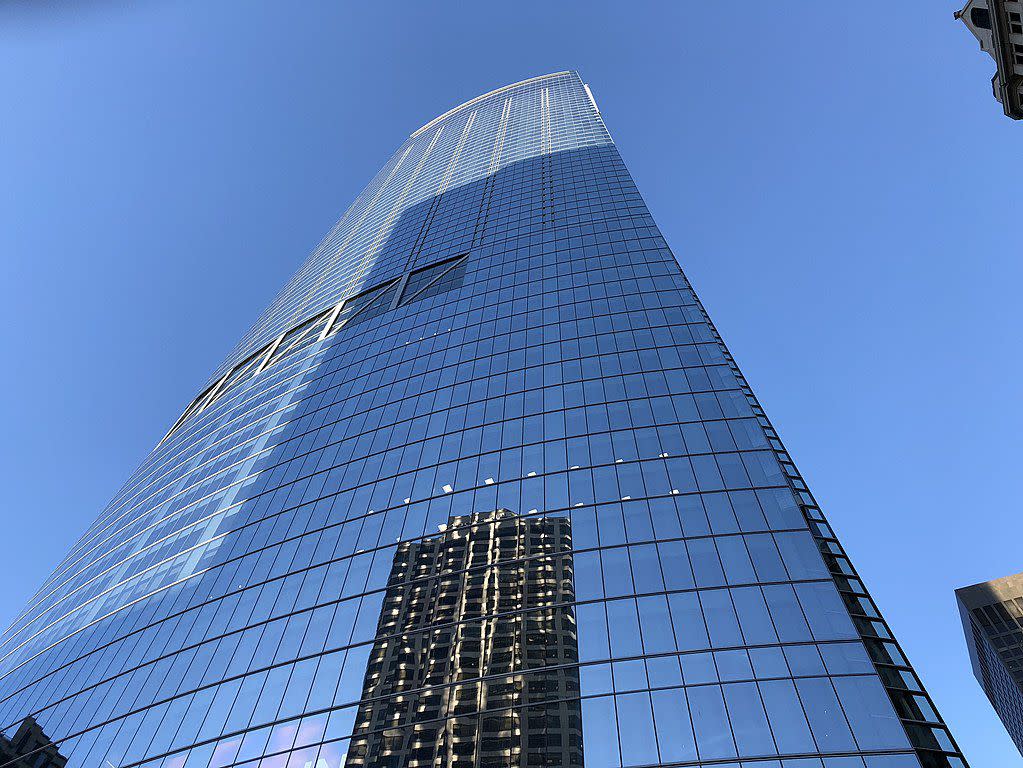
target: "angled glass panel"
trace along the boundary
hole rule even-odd
[[[431,296],[437,295],[460,285],[464,278],[468,255],[430,266],[412,274],[407,282],[402,301],[405,304]]]

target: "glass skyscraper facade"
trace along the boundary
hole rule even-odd
[[[590,91],[574,72],[528,79],[469,101],[414,131],[369,184],[0,639],[0,708],[4,765],[81,768],[269,768],[709,765],[721,768],[964,768],[958,749],[660,234],[606,130]]]

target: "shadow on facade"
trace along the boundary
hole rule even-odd
[[[371,318],[398,310],[392,293],[388,301],[353,317],[347,326],[299,352],[287,366],[307,357],[274,405],[275,413],[253,431],[232,420],[237,411],[225,411],[216,432],[187,457],[172,460],[189,471],[231,449],[231,437],[214,450],[209,447],[232,433],[252,442],[217,482],[192,491],[183,471],[160,496],[169,499],[150,519],[168,519],[187,506],[190,519],[200,521],[174,543],[180,553],[202,541],[216,541],[166,567],[151,568],[152,558],[137,558],[113,569],[107,583],[120,585],[79,614],[83,648],[104,647],[112,620],[124,627],[145,627],[172,606],[212,604],[218,597],[279,575],[265,570],[241,571],[242,557],[311,531],[403,506],[406,524],[398,537],[382,535],[378,543],[292,564],[290,573],[342,557],[385,563],[391,573],[374,587],[372,614],[377,625],[366,669],[358,674],[363,697],[345,700],[358,710],[347,762],[361,766],[574,766],[582,764],[577,631],[571,606],[574,596],[570,521],[566,518],[528,518],[507,510],[544,510],[543,478],[503,477],[481,464],[476,486],[452,477],[453,493],[416,486],[415,471],[439,463],[438,457],[406,450],[399,464],[385,464],[373,435],[357,442],[354,455],[338,458],[329,472],[309,461],[333,439],[330,429],[314,430],[343,416],[345,403],[367,389],[410,374],[412,365],[334,376],[339,388],[314,397],[316,379],[331,374],[332,350],[347,348],[361,355],[359,332]],[[490,176],[450,189],[402,212],[361,286],[467,255],[460,267],[406,289],[409,306],[466,286],[479,264],[525,230],[507,258],[544,257],[545,268],[553,269],[554,222],[569,216],[558,191],[559,165],[607,163],[614,146],[600,146],[535,157],[512,163]],[[161,523],[136,538],[135,548],[159,547],[176,529]],[[378,434],[409,421],[400,403],[388,406],[376,428]],[[63,767],[64,757],[38,743],[31,768]],[[462,360],[452,355],[430,387],[454,385]],[[269,368],[224,396],[243,398],[256,391],[275,368]],[[112,764],[129,766],[153,756],[125,745]],[[480,442],[472,449],[465,440],[456,458],[501,448],[475,429]],[[523,294],[524,279],[510,276],[493,284]],[[257,605],[247,624],[269,621],[270,609]],[[125,506],[148,497],[144,484],[126,496]],[[386,447],[402,446],[405,433],[400,425]],[[351,596],[346,586],[344,594],[320,595],[318,604]],[[150,458],[138,471],[161,474]],[[132,712],[151,703],[143,690]],[[460,340],[471,343],[476,317]],[[28,717],[29,732],[42,735],[41,727]],[[595,217],[595,212],[576,213],[576,221]],[[53,735],[62,743],[76,729]],[[195,426],[187,420],[180,427],[182,436]],[[375,478],[395,478],[371,488]],[[227,545],[244,540],[243,551]],[[47,710],[37,715],[45,728]],[[472,308],[489,312],[475,299]],[[484,485],[489,472],[497,481]]]

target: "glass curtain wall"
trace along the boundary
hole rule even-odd
[[[593,97],[576,73],[562,71],[498,89],[438,117],[409,136],[223,363],[185,404],[169,432],[53,572],[0,640],[0,764],[79,768],[284,768],[706,765],[731,768],[965,768],[955,744],[661,235],[606,129]]]

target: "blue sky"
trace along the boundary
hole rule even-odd
[[[956,2],[912,0],[872,7],[851,3],[599,3],[431,4],[225,1],[8,0],[0,5],[0,94],[6,107],[0,126],[0,326],[4,550],[0,563],[0,623],[6,624],[160,436],[273,295],[403,138],[437,114],[485,90],[540,73],[575,67],[591,85],[608,126],[662,229],[975,768],[1023,765],[970,673],[953,596],[954,587],[1022,570],[1017,479],[1021,429],[1018,288],[1022,281],[1019,191],[1023,127],[1003,117],[988,87],[994,64],[952,17]]]

